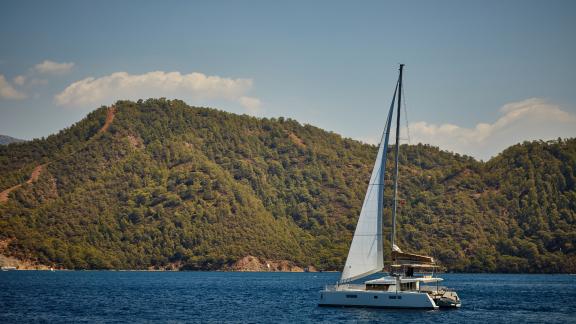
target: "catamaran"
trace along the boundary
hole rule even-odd
[[[400,64],[399,74],[384,130],[364,201],[345,265],[340,279],[336,284],[327,286],[320,293],[319,306],[347,306],[393,308],[435,309],[442,307],[460,307],[461,303],[456,291],[438,285],[444,279],[434,276],[439,267],[433,257],[404,252],[396,245],[396,217],[398,198],[398,176],[400,125],[400,118],[402,91],[403,64]],[[359,284],[353,282],[384,270],[383,236],[383,219],[385,174],[389,137],[395,103],[397,101],[395,155],[394,180],[392,207],[391,256],[392,260],[386,276]]]

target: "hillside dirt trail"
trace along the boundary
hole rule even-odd
[[[98,132],[99,133],[101,133],[106,132],[114,119],[116,111],[116,107],[114,106],[110,106],[107,110],[107,112],[106,119],[104,124]]]
[[[29,179],[24,183],[28,184],[31,184],[37,181],[39,178],[46,164],[42,164],[35,167],[32,172]],[[8,201],[8,197],[11,192],[21,187],[24,184],[19,184],[5,190],[1,192],[0,193],[0,203],[4,203]]]
[[[113,105],[109,107],[108,106],[105,122],[103,126],[98,130],[98,134],[106,132],[110,126],[114,119],[116,112],[116,107]],[[38,165],[34,168],[29,179],[24,183],[31,184],[37,181],[41,173],[47,164]],[[4,191],[0,192],[0,203],[7,203],[9,194],[13,191],[20,188],[24,184],[19,184],[14,186],[4,190]]]

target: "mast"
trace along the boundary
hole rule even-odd
[[[399,154],[400,123],[401,102],[402,94],[402,84],[403,70],[404,64],[400,64],[399,73],[398,89],[397,114],[396,130],[395,153],[395,165],[394,178],[393,199],[392,222],[392,231],[391,238],[392,250],[395,251],[395,241],[396,223],[396,219],[398,196],[397,192],[398,182],[398,176]]]

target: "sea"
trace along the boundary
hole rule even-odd
[[[231,272],[157,272],[123,271],[0,271],[0,323],[257,323],[508,323],[576,323],[576,275],[478,274],[443,274],[444,285],[456,289],[463,303],[461,309],[424,311],[354,308],[318,307],[319,291],[327,284],[336,283],[340,273],[253,273]]]

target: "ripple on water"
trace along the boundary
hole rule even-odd
[[[485,322],[530,323],[551,322],[563,323],[576,322],[576,276],[562,275],[495,275],[473,274],[444,274],[445,285],[456,289],[464,302],[462,308],[457,310],[421,311],[317,307],[318,293],[325,285],[337,281],[339,273],[233,273],[211,272],[57,272],[14,271],[0,273],[0,322],[137,322],[155,321],[166,322],[327,322],[379,322],[456,323]]]

